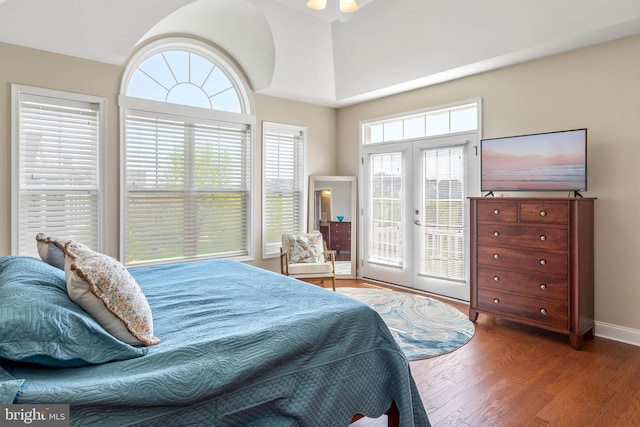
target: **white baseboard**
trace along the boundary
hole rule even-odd
[[[640,346],[640,330],[625,327],[602,322],[595,321],[595,327],[594,334],[599,337],[610,339],[638,346]]]

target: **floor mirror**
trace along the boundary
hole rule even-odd
[[[309,231],[318,230],[322,233],[328,249],[335,251],[336,259],[336,274],[338,278],[356,278],[356,221],[357,217],[356,206],[356,176],[310,176],[309,183]]]

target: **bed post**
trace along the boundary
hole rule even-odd
[[[390,427],[398,427],[400,426],[399,419],[399,411],[395,401],[392,401],[392,402],[391,406],[387,412],[388,419],[387,422],[387,426]]]

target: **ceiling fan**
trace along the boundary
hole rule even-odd
[[[358,10],[358,5],[355,0],[339,0],[339,11],[346,13],[350,13],[354,12]],[[324,10],[326,6],[327,0],[308,0],[306,4],[309,8],[316,10]]]

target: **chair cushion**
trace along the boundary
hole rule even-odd
[[[306,263],[290,264],[288,268],[289,275],[296,275],[317,274],[330,275],[332,272],[332,267],[331,263],[321,262],[319,263]]]
[[[288,242],[289,250],[289,260],[291,264],[302,263],[324,263],[323,254],[324,248],[322,236],[320,233],[309,233],[300,235],[288,234],[287,233],[286,238]]]

